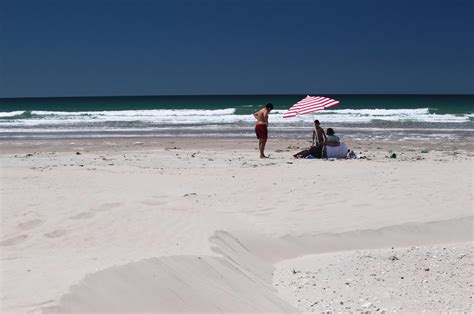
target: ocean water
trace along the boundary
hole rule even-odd
[[[313,119],[319,119],[324,128],[333,127],[339,135],[352,138],[386,140],[425,140],[435,138],[457,139],[464,138],[471,140],[474,136],[474,95],[321,95],[336,99],[341,102],[338,106],[312,114],[290,118],[283,118],[283,114],[287,109],[306,95],[221,95],[217,96],[156,96],[124,97],[78,97],[56,98],[0,98],[0,140],[60,138],[134,136],[240,136],[249,137],[254,136],[254,120],[252,113],[269,102],[273,103],[275,108],[270,115],[270,137],[307,137],[311,135]]]

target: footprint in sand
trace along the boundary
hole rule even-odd
[[[92,210],[97,212],[110,210],[118,207],[122,205],[122,203],[117,202],[115,203],[105,203],[98,207],[98,208]]]
[[[18,227],[23,230],[26,230],[34,228],[44,223],[44,221],[40,219],[35,219],[33,220],[32,220],[21,223],[18,224]]]
[[[48,233],[43,234],[47,237],[52,238],[62,237],[68,233],[67,230],[64,230],[61,229]]]
[[[28,235],[23,234],[23,235],[18,236],[8,239],[5,240],[0,242],[0,246],[10,246],[22,243],[24,241],[28,238]]]
[[[150,200],[145,200],[140,203],[142,204],[152,206],[157,206],[165,204],[166,203],[162,201]]]
[[[358,203],[351,206],[359,208],[362,207],[367,207],[371,205],[370,203]]]
[[[94,213],[90,212],[84,212],[80,213],[76,215],[69,217],[71,219],[85,219],[92,218],[94,215]]]

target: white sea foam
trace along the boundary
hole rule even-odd
[[[54,127],[63,128],[74,126],[78,128],[82,125],[89,127],[95,124],[122,124],[122,128],[130,128],[134,123],[138,129],[147,125],[153,127],[171,125],[201,125],[208,126],[214,124],[254,124],[254,118],[251,114],[243,115],[236,114],[236,108],[214,110],[184,109],[129,110],[113,111],[89,111],[77,112],[55,111],[34,111],[26,113],[22,111],[6,112],[0,112],[0,131],[4,132],[13,127],[17,128],[21,127],[28,128]],[[430,113],[429,108],[420,108],[416,109],[347,109],[325,110],[312,114],[290,118],[283,118],[283,114],[287,110],[272,110],[270,120],[273,125],[280,125],[301,126],[305,125],[314,118],[320,119],[325,125],[332,124],[370,123],[375,121],[406,122],[451,123],[462,123],[469,122],[474,115],[472,113],[463,115]]]
[[[12,111],[10,112],[0,112],[0,117],[13,117],[18,116],[25,113],[25,111]]]
[[[282,114],[287,111],[283,110],[277,110],[276,113],[279,119],[278,122],[296,120],[303,120],[307,121],[310,116],[314,118],[318,117],[326,123],[368,123],[377,120],[381,121],[416,122],[449,123],[463,123],[469,121],[469,115],[440,114],[430,113],[429,108],[420,108],[416,109],[351,109],[325,110],[319,111],[312,114],[283,119]]]
[[[235,108],[228,108],[226,109],[209,110],[193,109],[163,109],[141,110],[129,110],[107,111],[81,111],[77,112],[57,111],[34,111],[31,113],[35,115],[56,116],[95,116],[118,117],[137,117],[160,116],[177,116],[181,115],[188,116],[203,116],[224,115],[235,114]]]

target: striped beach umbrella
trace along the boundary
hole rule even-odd
[[[298,115],[302,115],[310,113],[328,108],[335,106],[341,102],[330,98],[319,96],[308,96],[298,102],[289,108],[287,112],[282,116],[285,118],[294,117]]]

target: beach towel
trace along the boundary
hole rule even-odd
[[[327,156],[327,158],[346,158],[348,153],[348,148],[346,144],[341,142],[339,146],[326,146]]]

